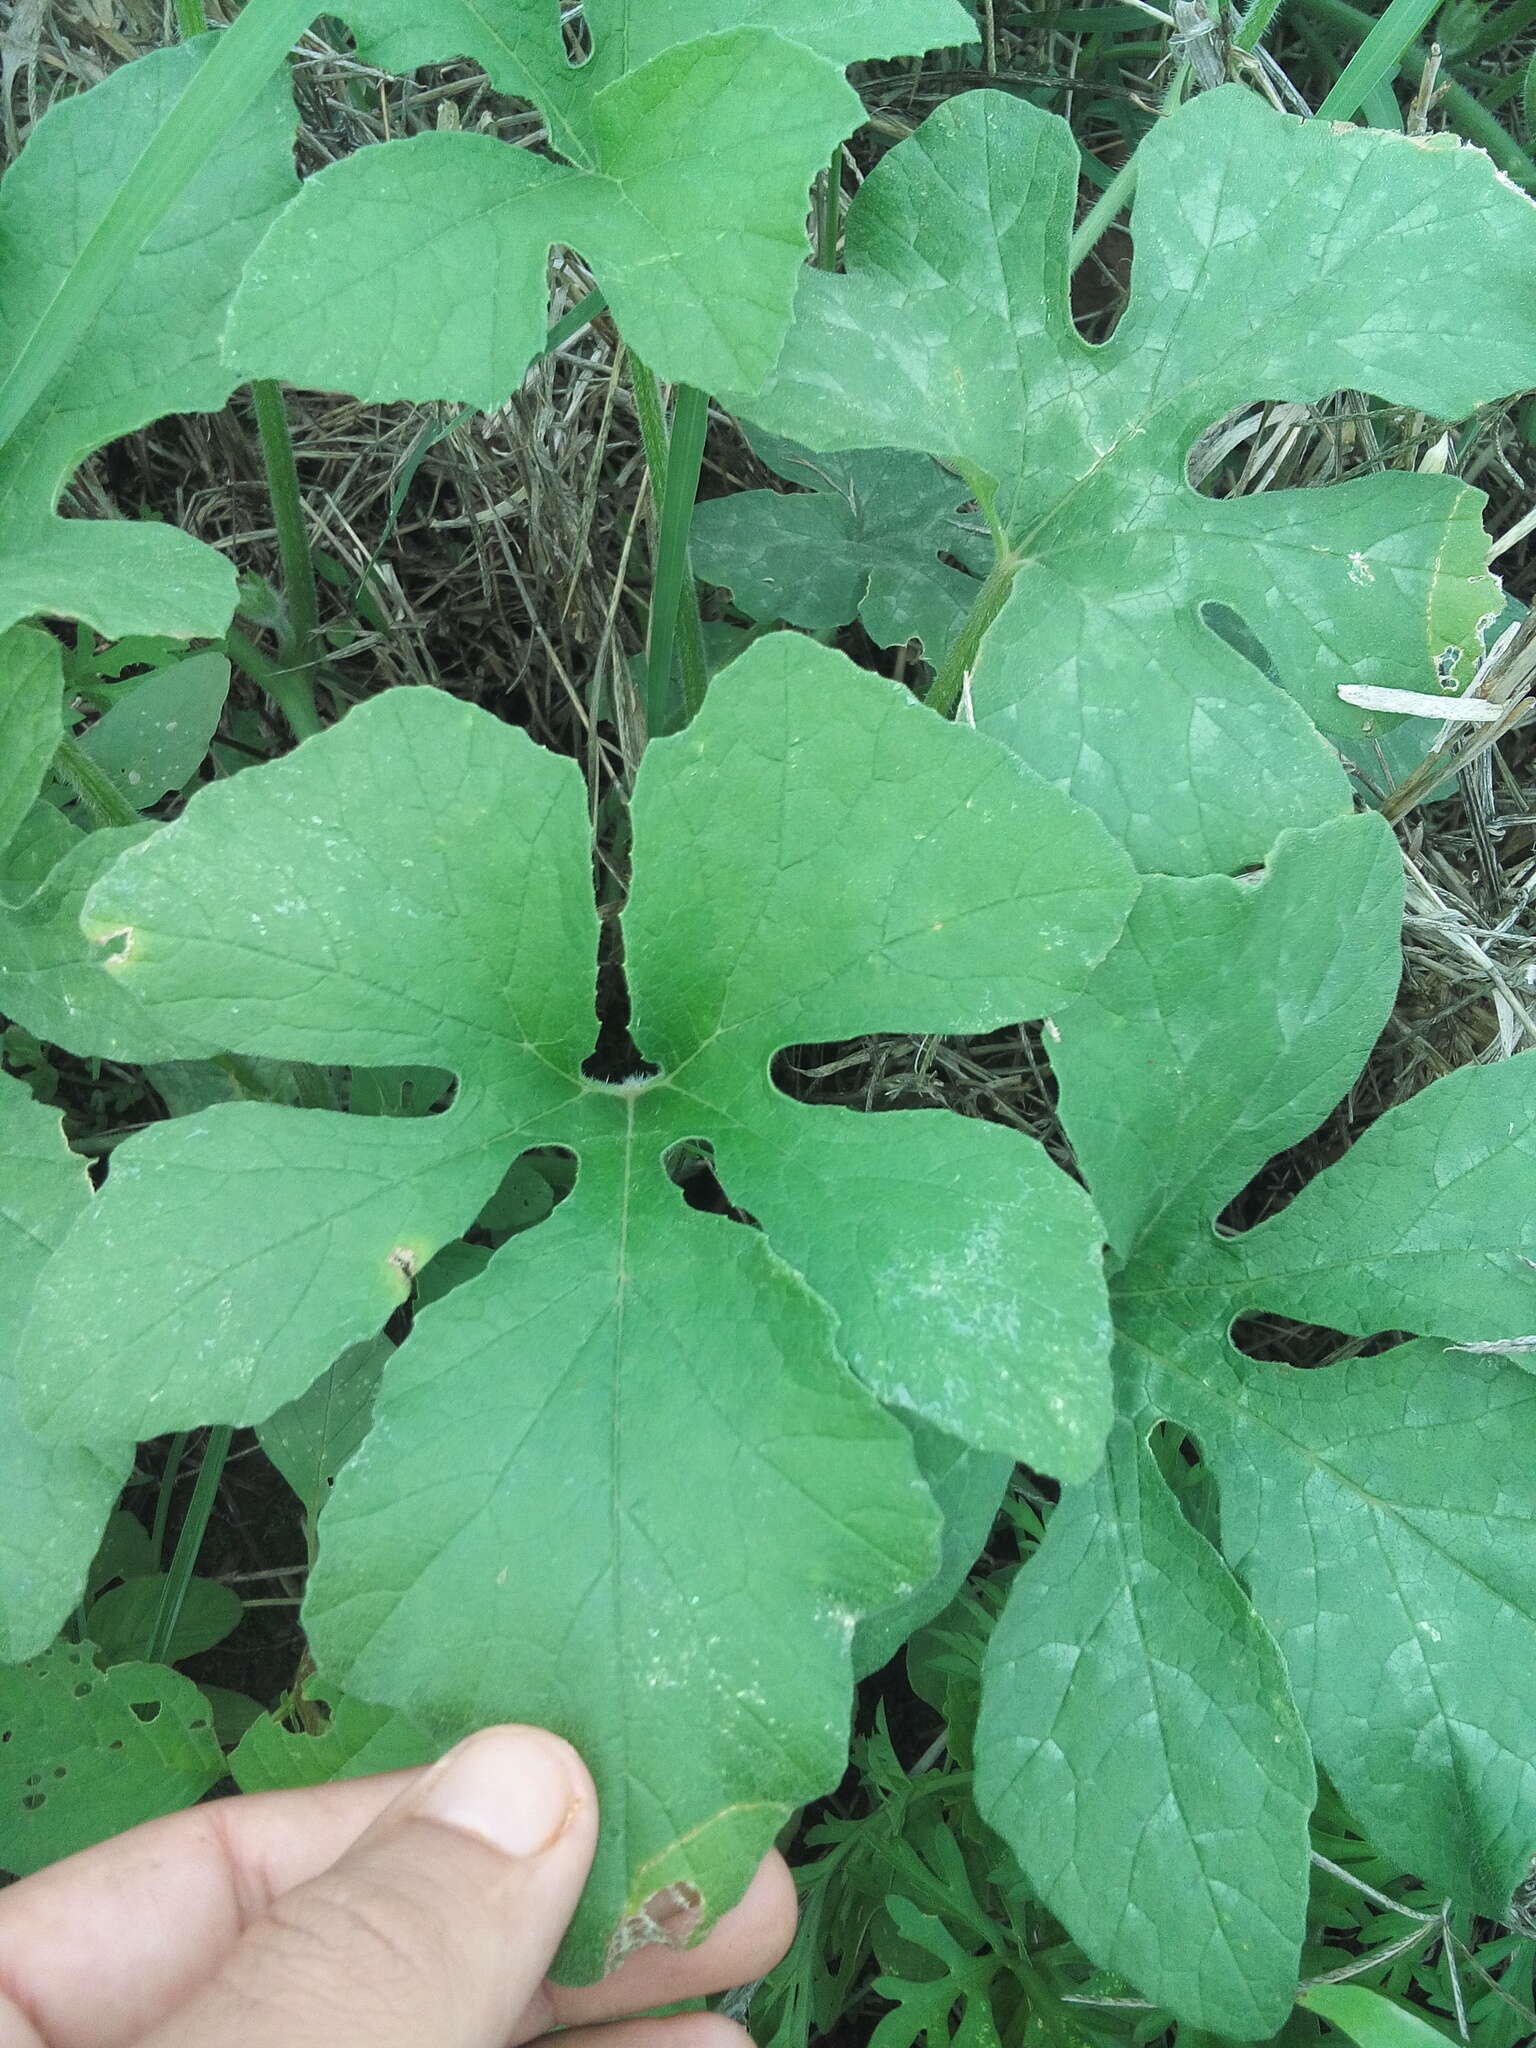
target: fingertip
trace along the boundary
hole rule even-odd
[[[566,1841],[590,1854],[597,1828],[597,1797],[591,1776],[575,1748],[549,1730],[520,1724],[505,1724],[478,1731],[455,1746],[393,1805],[380,1822],[389,1827],[409,1818],[428,1820],[476,1836],[504,1855],[519,1860],[545,1855]]]
[[[793,1943],[798,1921],[798,1894],[792,1873],[783,1856],[772,1850],[765,1858],[735,1913],[742,1917],[744,1932],[750,1933],[757,1976],[765,1975],[782,1961]]]

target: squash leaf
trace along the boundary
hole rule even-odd
[[[166,413],[220,410],[238,379],[221,357],[221,331],[244,261],[296,187],[292,156],[295,115],[286,80],[275,77],[148,238],[47,399],[0,452],[0,627],[38,613],[82,620],[106,635],[220,636],[230,621],[236,598],[234,567],[214,550],[176,530],[149,520],[60,519],[55,508],[75,469],[100,447]],[[210,35],[153,53],[114,71],[88,91],[57,101],[42,119],[0,187],[0,373],[9,369],[135,161],[215,45]]]
[[[91,886],[124,850],[155,829],[148,825],[83,832],[40,795],[62,735],[63,663],[59,641],[35,628],[17,625],[0,637],[0,711],[12,749],[7,755],[0,799],[0,1013],[43,1040],[71,1051],[145,1061],[168,1059],[204,1048],[161,1026],[150,1026],[140,1015],[135,995],[100,972],[96,951],[81,934],[78,915]]]
[[[974,570],[985,571],[991,544],[974,518],[964,523],[958,515],[972,493],[930,460],[898,449],[816,456],[766,433],[748,435],[754,453],[781,477],[803,487],[791,494],[762,488],[707,500],[695,509],[690,558],[699,577],[728,589],[737,608],[759,623],[781,622],[820,633],[860,619],[876,645],[893,647],[915,639],[936,659],[954,639],[980,589]]]
[[[438,1247],[463,1235],[522,1152],[560,1144],[580,1162],[567,1198],[425,1310],[384,1368],[371,1428],[322,1510],[305,1618],[318,1665],[357,1699],[395,1707],[439,1740],[507,1715],[549,1723],[575,1739],[597,1773],[607,1818],[594,1881],[562,1967],[587,1975],[654,1930],[646,1902],[676,1886],[710,1918],[731,1901],[791,1806],[836,1779],[844,1756],[853,1625],[933,1578],[935,1520],[899,1409],[964,1442],[1079,1479],[1097,1464],[1110,1415],[1100,1226],[1081,1190],[1020,1134],[925,1111],[869,1117],[788,1101],[769,1078],[779,1048],[882,1029],[974,1030],[1041,1013],[1077,992],[1119,932],[1136,883],[1099,823],[988,741],[935,719],[898,687],[795,635],[773,635],[720,674],[692,727],[647,749],[633,796],[634,883],[623,921],[635,1040],[648,1067],[611,1083],[589,1078],[596,937],[586,800],[578,770],[482,712],[425,689],[379,696],[286,759],[210,786],[95,885],[83,916],[110,977],[136,990],[143,1015],[248,1056],[449,1069],[458,1091],[441,1115],[387,1119],[243,1102],[154,1126],[117,1146],[106,1187],[51,1263],[24,1352],[32,1416],[51,1438],[263,1419],[382,1326]],[[664,1162],[700,1140],[756,1229],[687,1207]]]
[[[363,150],[311,178],[254,255],[233,312],[229,350],[246,374],[271,375],[369,398],[455,399],[489,409],[505,401],[546,339],[547,261],[553,244],[575,248],[590,266],[628,341],[661,376],[707,389],[755,384],[773,366],[806,252],[806,196],[812,178],[862,118],[862,106],[841,72],[850,61],[966,40],[975,30],[956,0],[907,0],[893,9],[864,0],[761,0],[745,9],[731,0],[617,0],[584,10],[594,49],[587,63],[569,62],[553,0],[518,0],[493,12],[455,0],[425,10],[404,0],[354,0],[343,12],[377,60],[402,68],[462,55],[481,61],[498,90],[530,100],[543,112],[556,159],[478,135],[428,134]]]
[[[12,1357],[37,1276],[71,1224],[91,1200],[85,1162],[68,1149],[59,1114],[34,1100],[21,1080],[0,1072],[0,1156],[5,1160],[5,1182],[0,1194],[0,1661],[28,1658],[44,1648],[80,1596],[104,1526],[133,1461],[131,1433],[121,1433],[115,1443],[88,1448],[76,1443],[42,1443],[21,1416]]]
[[[0,1867],[24,1876],[111,1835],[191,1805],[225,1773],[210,1707],[194,1683],[165,1666],[129,1662],[100,1670],[90,1644],[60,1642],[29,1663],[0,1668]]]
[[[1454,1073],[1388,1112],[1277,1216],[1238,1236],[1216,1234],[1215,1219],[1267,1161],[1311,1132],[1348,1087],[1390,1011],[1399,976],[1400,863],[1387,827],[1365,815],[1282,837],[1262,877],[1149,880],[1118,945],[1080,1000],[1057,1013],[1061,1113],[1123,1265],[1113,1280],[1118,1421],[1104,1473],[1065,1495],[1038,1556],[1022,1570],[990,1650],[978,1748],[979,1798],[1035,1886],[1090,1953],[1190,2024],[1247,2039],[1277,2031],[1294,1995],[1307,1892],[1308,1742],[1372,1841],[1437,1892],[1503,1917],[1536,1840],[1536,1788],[1524,1706],[1536,1684],[1536,1379],[1501,1357],[1448,1352],[1443,1339],[1510,1340],[1536,1331],[1536,1059]],[[1308,1371],[1247,1357],[1230,1336],[1235,1321],[1262,1312],[1332,1320],[1360,1334],[1416,1333],[1383,1353]],[[1185,1522],[1145,1444],[1164,1420],[1192,1439],[1220,1489],[1220,1555]]]
[[[1069,314],[1067,258],[1079,159],[1067,125],[1018,98],[983,92],[952,99],[876,166],[847,214],[847,276],[807,270],[784,351],[762,389],[733,385],[727,402],[761,425],[819,450],[900,447],[934,454],[973,480],[1018,568],[1009,599],[984,641],[971,686],[976,722],[1099,813],[1145,870],[1223,873],[1264,858],[1281,828],[1315,825],[1349,808],[1344,773],[1313,727],[1357,736],[1380,721],[1337,700],[1338,683],[1450,692],[1468,682],[1482,622],[1500,609],[1474,492],[1450,477],[1385,473],[1330,487],[1209,500],[1188,483],[1187,458],[1203,430],[1255,397],[1314,402],[1345,386],[1447,419],[1536,381],[1536,321],[1517,316],[1536,257],[1536,209],[1479,153],[1443,136],[1415,138],[1291,119],[1235,86],[1200,95],[1150,133],[1139,150],[1131,299],[1110,341],[1090,347]],[[1204,620],[1212,604],[1237,614],[1284,684],[1278,690]]]

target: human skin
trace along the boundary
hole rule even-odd
[[[782,1955],[794,1931],[794,1886],[780,1858],[768,1857],[743,1900],[694,1950],[642,1949],[596,1986],[554,1988],[545,1977],[583,1887],[597,1837],[597,1799],[589,1774],[570,1746],[542,1730],[506,1726],[471,1736],[434,1767],[302,1790],[219,1800],[138,1828],[0,1892],[0,2048],[272,2048],[292,2040],[320,2040],[335,2048],[513,2048],[559,2028],[560,2048],[750,2048],[742,2030],[708,2012],[657,2019],[628,2017],[757,1978]]]

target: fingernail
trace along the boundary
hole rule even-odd
[[[513,1729],[492,1729],[472,1736],[449,1753],[424,1780],[414,1805],[420,1815],[480,1837],[507,1856],[527,1859],[547,1851],[565,1832],[580,1802],[580,1795],[559,1746],[530,1732]]]

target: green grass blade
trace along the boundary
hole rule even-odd
[[[647,666],[647,727],[653,734],[663,728],[676,636],[678,609],[691,585],[688,544],[708,422],[709,395],[689,386],[676,387],[660,515],[650,621]],[[685,679],[685,699],[691,714],[702,697],[702,678]]]
[[[1441,0],[1391,0],[1389,7],[1371,29],[1317,110],[1318,118],[1350,120],[1377,86],[1397,75],[1406,52],[1439,6]]]
[[[1461,83],[1453,79],[1442,82],[1439,108],[1449,126],[1482,149],[1507,176],[1526,191],[1536,194],[1536,160],[1520,147],[1483,103]],[[1347,0],[1294,0],[1294,4],[1315,20],[1331,28],[1368,37],[1374,25],[1372,18]],[[1398,75],[1417,86],[1430,55],[1422,43],[1414,41],[1405,49],[1398,66]]]
[[[152,231],[254,100],[315,13],[315,0],[250,0],[191,83],[124,183],[0,385],[0,446],[11,439],[67,364]]]

